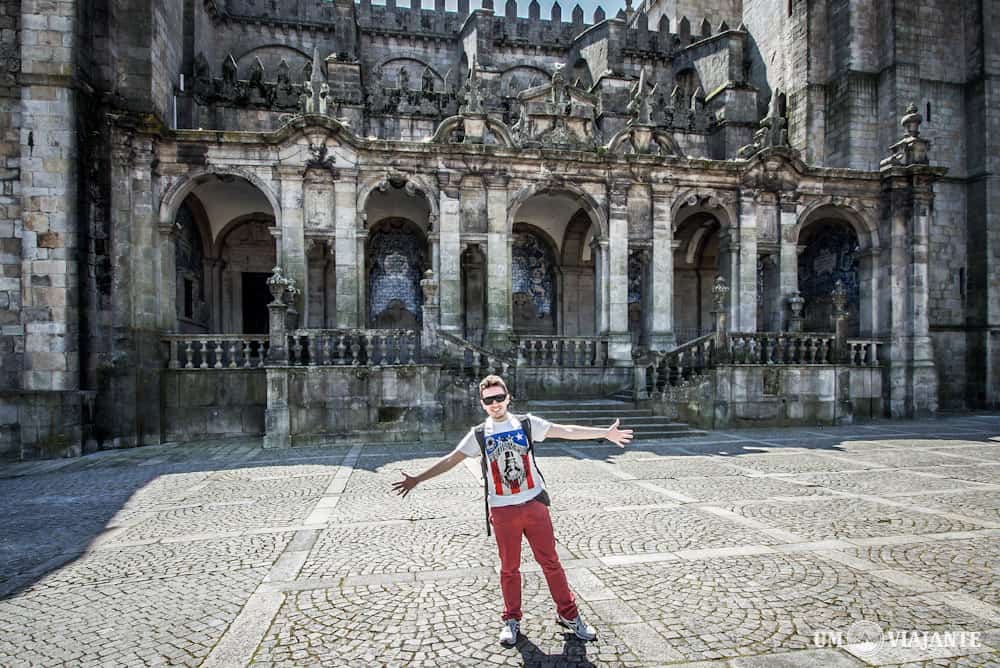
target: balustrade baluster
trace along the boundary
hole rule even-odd
[[[222,342],[218,340],[211,340],[210,342],[212,346],[212,358],[214,361],[211,368],[219,369],[223,368],[222,359]]]
[[[399,331],[394,333],[393,340],[393,344],[395,351],[395,355],[393,363],[396,365],[402,364],[402,350],[404,333]]]
[[[200,361],[199,368],[205,369],[209,367],[208,362],[208,343],[206,339],[199,339],[198,342],[200,345],[199,351],[200,355]]]
[[[829,354],[831,347],[831,341],[828,337],[821,338],[821,349],[818,355],[818,361],[823,364],[830,363]]]
[[[237,348],[238,342],[235,338],[230,341],[229,352],[229,357],[228,368],[236,368],[237,366],[236,357],[237,359]]]
[[[535,365],[540,366],[544,364],[544,342],[540,340],[536,340],[534,346],[535,344]]]
[[[349,336],[350,348],[352,359],[351,363],[354,367],[360,365],[360,354],[362,349],[361,338],[361,333],[351,333]]]
[[[239,348],[243,357],[242,362],[243,368],[250,368],[251,347],[250,343],[250,339],[246,338],[240,342]],[[234,357],[234,363],[235,361],[235,355]]]
[[[179,354],[178,345],[178,341],[175,339],[170,339],[168,345],[168,356],[169,354],[168,368],[172,369],[176,369],[180,367],[178,352]]]
[[[371,343],[371,353],[373,358],[377,348],[380,355],[379,364],[386,365],[390,364],[389,345],[389,339],[388,332],[383,332],[380,337],[380,345],[375,342],[379,340],[379,335],[373,335],[370,337]],[[374,360],[370,358],[369,361],[371,364]]]
[[[408,364],[412,365],[416,362],[417,338],[417,333],[412,330],[406,338],[407,344]]]
[[[336,356],[335,364],[342,365],[346,363],[346,356],[347,346],[345,342],[345,333],[337,333]]]

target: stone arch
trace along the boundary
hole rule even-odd
[[[434,133],[427,141],[431,143],[448,143],[449,138],[464,124],[464,118],[461,114],[445,118],[438,126]],[[499,141],[500,145],[509,148],[514,147],[515,143],[508,126],[503,122],[489,116],[485,116],[484,121],[485,125]]]
[[[534,196],[549,193],[566,192],[581,200],[581,209],[586,212],[600,233],[599,239],[609,239],[609,224],[603,206],[589,193],[577,185],[564,181],[548,180],[540,182],[534,182],[519,189],[509,203],[506,228],[509,235],[513,233],[513,226],[518,212],[522,205]]]
[[[686,219],[699,213],[706,213],[717,218],[720,224],[724,228],[732,227],[734,221],[738,219],[731,200],[714,191],[699,189],[689,189],[678,195],[671,206],[671,214],[672,226],[674,233]],[[681,210],[688,207],[688,211]]]
[[[844,201],[834,197],[826,197],[817,199],[809,203],[799,215],[796,224],[791,228],[789,242],[797,244],[803,230],[811,224],[820,220],[839,220],[846,223],[852,228],[858,239],[862,251],[877,251],[880,247],[878,231],[876,223],[862,213],[850,202]]]
[[[430,250],[426,231],[416,222],[409,219],[391,216],[380,219],[370,226],[365,245],[365,264],[366,290],[365,319],[369,327],[400,329],[418,329],[423,315],[423,296],[420,286],[420,281],[424,271],[428,268]]]
[[[375,190],[385,191],[390,187],[396,187],[393,183],[400,183],[399,187],[405,190],[409,185],[414,195],[418,194],[427,202],[429,209],[429,224],[433,228],[439,219],[438,192],[423,175],[392,172],[372,177],[365,182],[363,186],[359,188],[356,202],[357,212],[365,213],[371,196]],[[364,216],[358,216],[360,221]]]
[[[244,168],[232,166],[211,166],[190,171],[169,186],[161,198],[159,209],[159,220],[161,224],[171,224],[181,203],[197,186],[205,182],[206,178],[217,176],[233,176],[242,178],[261,191],[270,204],[277,225],[280,225],[281,217],[280,199],[269,183],[265,181],[256,174]]]
[[[268,221],[262,216],[258,214],[247,214],[236,217],[225,224],[212,243],[210,247],[212,250],[211,257],[219,258],[230,234],[241,226],[247,223],[263,223],[270,222],[273,227],[274,221]],[[276,242],[276,253],[278,252]]]
[[[592,225],[590,217],[581,209],[571,218],[565,230],[560,253],[562,266],[580,265],[584,264],[585,244]]]

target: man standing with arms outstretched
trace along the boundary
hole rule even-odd
[[[542,569],[557,609],[557,622],[570,629],[582,640],[594,640],[597,632],[582,620],[555,549],[555,542],[544,482],[535,462],[533,444],[549,437],[577,440],[605,438],[623,448],[632,440],[633,430],[618,428],[618,419],[608,429],[556,424],[532,415],[517,417],[507,412],[511,398],[502,377],[490,374],[479,383],[481,404],[488,418],[468,433],[454,450],[416,477],[403,473],[404,480],[394,483],[393,489],[404,497],[420,483],[448,471],[468,457],[482,456],[488,507],[488,519],[495,532],[501,564],[500,579],[504,602],[503,625],[499,638],[500,643],[508,646],[516,644],[522,614],[521,605],[520,551],[522,534],[527,538],[536,560]]]

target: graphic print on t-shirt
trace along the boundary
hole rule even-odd
[[[516,494],[536,487],[531,472],[527,438],[523,429],[519,428],[513,430],[485,436],[485,449],[489,464],[494,491],[497,496]]]

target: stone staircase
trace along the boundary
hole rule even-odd
[[[637,409],[634,403],[611,398],[570,401],[531,401],[524,405],[516,406],[515,412],[530,412],[553,422],[586,426],[608,426],[616,417],[621,419],[621,427],[634,429],[636,440],[653,440],[706,435],[706,432],[694,429],[683,423],[673,422],[668,418],[653,415],[652,409]]]

